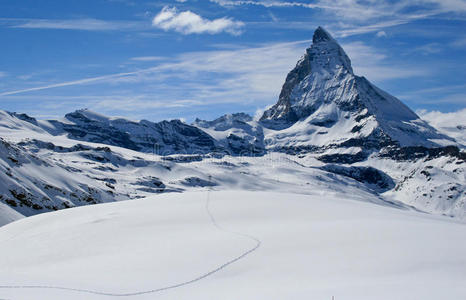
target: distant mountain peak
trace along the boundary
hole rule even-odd
[[[65,114],[65,118],[69,120],[86,120],[90,121],[107,122],[109,121],[109,117],[103,115],[95,112],[87,108],[83,108],[85,109],[79,109],[71,113]]]
[[[252,116],[242,112],[238,113],[228,114],[226,114],[211,121],[202,120],[198,118],[194,121],[193,125],[204,128],[212,127],[221,128],[227,128],[231,127],[234,123],[244,123],[249,122],[253,120]]]

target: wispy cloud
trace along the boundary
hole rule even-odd
[[[167,62],[147,68],[134,71],[46,85],[37,87],[4,92],[0,96],[8,96],[37,91],[68,86],[90,84],[112,84],[118,87],[144,83],[144,91],[137,91],[152,93],[165,99],[187,99],[204,103],[259,103],[263,105],[274,102],[286,77],[286,73],[293,67],[311,41],[306,40],[293,42],[268,44],[257,46],[198,52],[185,53]],[[359,42],[343,45],[352,59],[355,72],[377,82],[398,78],[405,78],[417,76],[424,76],[429,73],[422,68],[416,67],[392,66],[387,60],[389,56],[382,54],[379,50]],[[141,63],[145,62],[150,63],[152,59],[141,59]],[[158,100],[153,97],[152,101]]]
[[[428,55],[440,53],[444,48],[444,47],[445,46],[435,42],[436,43],[431,43],[420,46],[413,49],[408,52],[415,53],[424,55]]]
[[[56,119],[71,111],[82,108],[88,108],[109,115],[121,114],[132,119],[148,118],[152,120],[164,120],[171,117],[176,117],[180,115],[174,111],[186,111],[187,108],[202,107],[210,103],[207,101],[202,101],[186,98],[174,98],[168,101],[162,97],[154,97],[154,93],[136,93],[131,95],[123,93],[114,95],[98,94],[85,94],[77,96],[65,95],[36,95],[31,102],[31,97],[26,95],[20,95],[4,98],[2,98],[2,103],[23,101],[28,103],[27,107],[22,108],[21,112],[26,112],[31,114],[40,119]]]
[[[317,0],[312,3],[297,1],[261,0],[209,0],[224,7],[238,7],[251,5],[269,8],[274,7],[278,8],[293,7],[300,7],[314,10],[320,14],[314,16],[318,17],[323,14],[328,16],[321,20],[334,29],[337,36],[347,36],[367,33],[372,32],[379,32],[383,29],[409,23],[421,19],[429,18],[443,14],[458,15],[464,15],[466,12],[466,1],[460,0],[399,0],[395,1],[389,0],[372,1],[356,0]],[[283,26],[300,26],[299,22],[292,24],[287,24],[284,21]],[[335,18],[337,16],[338,21],[328,21]]]
[[[456,48],[466,48],[466,36],[462,36],[464,37],[461,37],[457,39],[453,42],[452,41],[451,46],[455,47]]]
[[[451,94],[443,96],[436,100],[436,102],[440,103],[453,104],[466,105],[466,93],[457,93],[455,94]]]
[[[95,77],[63,82],[36,87],[17,90],[4,92],[0,93],[0,97],[12,95],[25,93],[29,92],[38,91],[56,88],[70,86],[92,83],[125,77],[139,74],[144,73],[153,72],[154,68],[145,69],[131,72],[118,73],[114,74]]]
[[[0,71],[0,78],[6,77],[8,74],[6,72]]]
[[[466,106],[466,84],[459,84],[457,85],[452,85],[436,86],[428,88],[422,89],[414,89],[408,92],[398,95],[400,99],[408,100],[411,103],[416,104],[429,105],[429,106],[436,105],[444,105],[447,109],[453,105],[462,107]]]
[[[140,29],[145,26],[143,22],[127,21],[109,21],[90,18],[80,19],[32,19],[10,18],[0,18],[1,23],[6,23],[8,27],[13,28],[36,29],[46,29],[69,30],[99,31],[126,30],[131,30]]]
[[[444,113],[437,111],[433,111],[421,110],[415,111],[419,116],[426,121],[432,126],[436,128],[443,133],[452,137],[458,142],[465,146],[466,146],[466,108],[454,112]]]
[[[427,10],[438,13],[455,12],[466,12],[466,2],[462,0],[418,0],[414,1],[408,0],[399,0],[395,1],[387,0],[372,1],[354,0],[317,0],[312,3],[296,1],[266,0],[209,0],[213,2],[225,7],[230,7],[248,5],[262,6],[267,8],[274,7],[300,7],[312,9],[320,9],[334,12],[339,14],[343,17],[350,19],[363,19],[374,18],[382,16],[388,16],[394,13],[404,13],[408,8],[412,10]]]
[[[260,0],[256,1],[234,0],[209,0],[211,1],[225,7],[230,7],[248,5],[261,6],[269,8],[274,7],[299,7],[311,9],[318,9],[335,13],[347,18],[356,19],[374,17],[380,15],[385,15],[388,13],[382,10],[378,10],[372,7],[365,6],[358,3],[360,1],[348,0],[322,0],[311,3],[307,3],[295,1],[262,1]],[[376,3],[375,1],[370,3]]]
[[[51,84],[30,88],[1,92],[0,97],[15,95],[24,93],[77,85],[101,83],[133,83],[145,81],[164,81],[167,77],[176,78],[183,77],[187,81],[181,81],[183,88],[177,86],[176,90],[183,89],[187,92],[194,91],[200,97],[204,98],[214,96],[228,98],[232,101],[236,101],[247,93],[253,98],[264,93],[269,96],[271,92],[277,93],[286,75],[286,71],[292,68],[298,58],[303,54],[305,46],[311,41],[296,41],[298,42],[272,44],[263,46],[234,49],[186,53],[179,56],[170,62],[147,68],[130,72],[119,73]],[[217,73],[212,78],[211,73]]]
[[[371,22],[367,25],[361,24],[352,25],[348,25],[340,23],[333,27],[336,27],[336,35],[340,37],[344,37],[349,36],[374,32],[378,32],[384,29],[401,25],[409,23],[413,21],[426,18],[432,15],[430,14],[421,14],[419,15],[399,16],[393,19],[375,22]]]
[[[135,57],[131,58],[131,60],[136,61],[146,62],[153,61],[158,61],[166,59],[165,57],[159,56],[142,56],[140,57]]]
[[[170,101],[157,101],[146,95],[139,95],[132,97],[122,97],[118,98],[112,97],[106,97],[106,99],[101,99],[93,104],[93,109],[102,110],[115,110],[116,107],[120,111],[139,111],[142,109],[149,109],[172,108],[179,108],[190,107],[200,105],[205,105],[206,103],[197,100],[185,99],[179,100],[173,99]]]
[[[399,62],[395,65],[389,60],[389,56],[385,54],[383,50],[375,48],[361,42],[354,42],[352,43],[344,44],[343,47],[351,59],[355,74],[365,76],[370,80],[376,82],[380,82],[393,79],[428,76],[431,72],[426,67],[414,66]]]
[[[233,20],[233,19],[224,17],[212,20],[206,19],[197,14],[190,11],[184,11],[180,12],[174,7],[165,6],[154,18],[152,22],[153,26],[167,31],[171,30],[185,34],[203,34],[201,33],[215,34],[223,32],[226,32],[233,35],[238,35],[242,33],[241,28],[244,26],[243,22]]]
[[[456,92],[460,90],[466,90],[466,84],[459,84],[457,85],[452,85],[440,86],[432,87],[424,89],[419,89],[412,92],[414,94],[420,94],[424,95],[438,93],[445,94],[448,92]]]

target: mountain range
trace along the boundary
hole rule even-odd
[[[0,111],[0,118],[0,226],[25,216],[77,206],[139,198],[156,193],[179,192],[213,186],[217,189],[288,190],[305,194],[321,185],[340,191],[356,189],[362,193],[376,195],[380,202],[406,209],[412,209],[464,219],[466,210],[465,149],[461,139],[456,140],[432,127],[398,99],[377,87],[365,78],[354,74],[349,57],[335,39],[325,29],[318,27],[314,34],[312,44],[287,76],[277,103],[266,110],[260,118],[254,118],[244,113],[227,114],[211,121],[196,119],[191,125],[175,120],[158,122],[129,120],[104,116],[87,109],[74,111],[57,120],[38,120],[25,114]]]

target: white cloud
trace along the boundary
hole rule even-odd
[[[377,32],[376,36],[380,38],[381,37],[387,37],[387,35],[385,31],[381,31]]]
[[[442,11],[447,12],[465,12],[466,10],[466,1],[462,0],[428,0],[420,1],[418,0],[418,2],[429,4],[434,4],[439,6]]]
[[[352,64],[355,74],[364,76],[375,83],[393,79],[416,77],[429,75],[432,72],[423,67],[407,66],[400,63],[394,65],[388,61],[388,56],[384,54],[382,50],[371,47],[361,42],[355,42],[342,45],[345,50],[352,61]]]
[[[24,19],[4,18],[0,20],[8,22],[15,23],[9,27],[16,28],[39,29],[51,29],[74,30],[99,31],[118,30],[123,30],[136,29],[141,27],[144,25],[139,22],[111,21],[107,21],[89,18],[83,19],[59,20],[61,19]]]
[[[466,2],[463,0],[402,0],[395,1],[389,0],[334,0],[317,0],[312,3],[296,1],[266,0],[210,0],[211,2],[216,3],[222,6],[229,7],[247,5],[251,5],[267,7],[300,7],[314,9],[320,9],[336,13],[343,17],[350,19],[365,19],[391,15],[394,13],[400,13],[408,8],[419,10],[429,10],[437,13],[454,12],[466,12]]]
[[[119,89],[144,83],[134,94],[144,93],[152,96],[147,99],[138,99],[140,107],[147,106],[150,101],[154,101],[154,105],[163,105],[161,101],[168,99],[188,99],[195,102],[175,102],[177,108],[181,105],[191,105],[228,103],[256,105],[262,106],[275,102],[277,98],[288,71],[292,69],[311,41],[307,40],[293,42],[269,44],[254,47],[232,48],[210,51],[186,53],[175,58],[170,62],[165,62],[153,67],[134,71],[47,85],[39,87],[0,93],[2,97],[29,92],[74,85],[95,84],[112,84],[116,88],[111,90],[115,93]],[[417,68],[390,65],[387,61],[389,57],[383,54],[379,50],[359,42],[343,45],[352,59],[355,73],[366,76],[370,80],[377,82],[390,79],[426,75],[427,71]],[[124,97],[131,99],[131,93]]]
[[[23,89],[4,92],[0,93],[0,97],[8,96],[13,95],[29,92],[45,90],[55,88],[93,83],[98,82],[107,81],[112,79],[116,79],[128,76],[137,75],[143,73],[153,72],[154,68],[149,68],[147,69],[130,72],[119,73],[108,75],[101,76],[82,79],[52,84],[30,88]]]
[[[426,18],[432,15],[428,14],[421,15],[402,16],[389,20],[385,20],[378,22],[374,23],[370,21],[368,25],[345,25],[337,30],[337,36],[344,37],[353,35],[362,34],[379,31],[383,29],[397,26],[409,23],[415,20]]]
[[[466,127],[466,108],[454,112],[444,113],[439,111],[435,111],[419,110],[415,112],[423,119],[427,121],[435,127],[455,127],[459,125]]]
[[[152,23],[155,27],[160,28],[166,31],[173,30],[185,34],[200,34],[204,33],[215,34],[223,32],[226,32],[233,35],[237,35],[241,34],[241,29],[244,25],[244,23],[226,17],[210,20],[204,18],[190,11],[179,12],[175,7],[171,7],[165,6],[154,18]]]
[[[466,108],[454,112],[444,113],[438,111],[434,111],[420,110],[416,112],[420,117],[426,121],[432,126],[436,128],[443,133],[452,137],[456,139],[460,144],[466,145]]]
[[[271,0],[267,1],[227,0],[209,0],[211,1],[225,7],[229,7],[247,5],[261,6],[269,8],[272,7],[299,7],[311,9],[318,9],[335,13],[341,16],[354,18],[358,19],[365,18],[369,16],[373,16],[378,13],[382,13],[387,14],[383,10],[377,11],[369,7],[365,7],[358,4],[358,1],[350,0],[330,0],[332,1],[322,0],[311,3],[307,3],[291,1],[275,1]]]
[[[62,87],[87,84],[106,83],[116,84],[146,82],[164,92],[174,90],[193,94],[197,99],[230,102],[251,101],[255,100],[273,102],[277,96],[286,74],[295,64],[297,60],[304,52],[305,46],[311,41],[300,41],[289,43],[279,43],[257,47],[189,53],[180,56],[171,62],[148,68],[135,71],[88,78],[11,91],[0,93],[0,97],[15,95],[30,92]],[[166,86],[163,81],[168,78],[182,78],[175,89],[171,86]]]
[[[466,1],[462,0],[398,0],[396,1],[388,0],[317,0],[312,2],[269,0],[209,0],[213,2],[225,7],[232,7],[253,5],[267,8],[274,7],[278,8],[282,7],[300,7],[308,9],[312,9],[319,13],[313,17],[314,22],[321,22],[334,29],[338,36],[347,36],[372,32],[379,32],[383,29],[412,22],[416,20],[430,18],[447,13],[450,17],[456,15],[462,15],[466,13]],[[334,22],[328,21],[335,18],[339,20]]]

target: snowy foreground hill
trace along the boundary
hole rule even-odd
[[[244,113],[229,114],[210,121],[197,119],[192,125],[177,120],[157,122],[137,121],[104,116],[89,110],[77,110],[58,120],[38,120],[25,114],[0,111],[0,280],[0,299],[107,299],[113,296],[148,299],[332,299],[450,299],[466,298],[466,177],[465,139],[458,130],[453,138],[447,135],[450,130],[439,131],[420,118],[399,100],[353,73],[350,59],[335,39],[319,26],[314,35],[312,44],[287,77],[278,101],[257,120]]]
[[[76,208],[27,218],[8,225],[0,231],[1,254],[0,267],[0,299],[111,299],[116,297],[126,299],[242,299],[247,300],[266,299],[271,300],[294,299],[370,299],[404,300],[413,299],[464,299],[466,292],[466,225],[441,217],[437,217],[387,205],[374,205],[381,200],[351,188],[343,193],[313,186],[314,192],[304,195],[290,193],[233,191],[213,192],[202,191],[154,196],[144,199]]]

